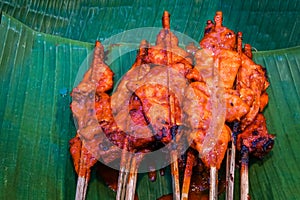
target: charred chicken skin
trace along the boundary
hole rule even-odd
[[[269,134],[267,129],[266,126],[266,121],[264,115],[260,113],[258,114],[257,114],[254,120],[250,125],[246,127],[242,133],[237,136],[237,149],[240,151],[248,151],[249,154],[261,159],[273,148],[275,136],[271,134]]]

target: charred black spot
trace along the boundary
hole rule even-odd
[[[266,68],[262,67],[263,73],[264,71],[264,75],[266,79],[267,81],[268,79],[268,72]]]
[[[241,162],[247,164],[248,164],[249,160],[249,156],[248,155],[249,151],[248,147],[247,147],[244,145],[243,144],[240,152],[241,154]]]
[[[235,144],[236,142],[237,135],[241,133],[240,126],[240,122],[238,121],[234,121],[230,123],[227,123],[230,128],[231,128],[232,132],[232,136],[234,140]]]
[[[263,145],[263,150],[266,151],[267,151],[273,148],[274,142],[275,141],[271,138],[269,138],[267,142],[264,144]]]
[[[179,128],[179,126],[177,125],[173,126],[172,126],[170,131],[171,131],[172,140],[176,138],[175,137]]]
[[[254,130],[252,133],[252,135],[256,135],[254,136],[259,135],[259,132],[256,130]]]
[[[233,33],[229,32],[228,33],[227,32],[225,36],[227,37],[229,37],[233,36]]]
[[[264,140],[264,138],[262,137],[260,137],[258,138],[254,140],[253,140],[251,144],[252,144],[252,148],[256,148],[258,143]]]
[[[212,28],[208,28],[206,29],[205,29],[204,33],[206,34],[211,32],[212,30]]]
[[[163,127],[161,131],[162,131],[162,137],[167,137],[168,133],[168,131],[166,127]]]

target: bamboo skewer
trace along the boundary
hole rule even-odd
[[[125,199],[127,191],[127,181],[129,174],[130,167],[131,163],[131,158],[127,158],[127,163],[125,165],[121,166],[119,174],[118,185],[117,193],[116,198],[116,200],[121,200]]]
[[[171,171],[172,177],[173,193],[173,200],[180,200],[180,195],[179,178],[179,172],[177,158],[175,151],[173,151],[172,153],[171,151],[173,163],[171,163]]]
[[[171,161],[172,159],[171,168],[172,181],[173,189],[173,200],[180,200],[180,192],[179,175],[179,171],[177,157],[177,153],[176,149],[172,149],[170,153],[171,153]],[[173,98],[170,95],[169,99],[170,109],[170,120],[171,124],[176,124],[176,120],[174,116],[174,115],[171,114],[176,112],[174,107],[175,103]],[[176,140],[175,137],[174,139]]]
[[[232,139],[231,146],[231,148],[228,148],[227,153],[226,173],[226,200],[233,200],[234,198],[234,184],[235,168],[235,164],[236,148],[235,143]]]
[[[78,177],[76,190],[76,194],[75,199],[78,200],[84,200],[86,197],[86,195],[88,183],[87,179],[84,177]]]
[[[179,175],[179,171],[177,157],[177,153],[176,149],[172,150],[171,151],[171,161],[172,159],[171,168],[172,183],[173,193],[173,200],[180,200],[180,192]],[[169,98],[170,108],[170,120],[172,124],[176,124],[175,122],[175,118],[171,115],[175,109],[173,108],[174,104],[173,98]]]
[[[125,166],[126,167],[122,169],[125,170],[121,172],[120,170],[120,173],[122,173],[123,179],[123,181],[121,183],[121,189],[120,194],[121,192],[120,199],[121,200],[125,199],[127,190],[127,182],[129,174],[130,167],[131,163],[131,158],[129,157]]]
[[[134,200],[135,195],[135,191],[137,178],[137,162],[135,157],[134,156],[131,162],[130,170],[132,170],[127,174],[129,175],[126,187],[126,200]]]
[[[227,153],[226,173],[226,200],[233,200],[234,198],[234,187],[235,169],[236,149],[236,136],[238,133],[238,122],[235,122],[233,126],[233,132],[231,136],[231,148],[228,148]],[[237,51],[241,57],[242,53],[242,32],[238,32],[237,35]]]
[[[178,167],[177,154],[176,150],[171,150],[171,161],[172,159],[171,168],[172,183],[173,191],[173,199],[176,200],[180,200],[180,196],[179,175],[179,171]],[[162,24],[163,28],[166,32],[167,36],[170,30],[170,14],[166,11],[164,11],[162,19]],[[176,124],[176,120],[174,116],[173,115],[175,112],[174,104],[175,105],[174,99],[170,96],[169,97],[169,104],[170,108],[169,113],[169,117],[170,123],[174,125]],[[172,52],[172,49],[171,36],[169,33],[169,42],[164,50]],[[167,55],[167,66],[169,67],[170,65],[173,61],[173,57],[172,53],[169,55]],[[169,89],[170,87],[170,78],[169,69],[167,72],[167,83]]]
[[[124,200],[122,199],[130,200],[134,200],[135,196],[136,185],[137,179],[137,175],[138,167],[142,159],[143,154],[135,155],[131,153],[127,152],[126,148],[128,140],[126,138],[125,142],[125,146],[126,145],[122,152],[120,167],[119,177],[118,182],[118,187],[117,191],[116,200]]]
[[[246,200],[248,199],[249,189],[248,167],[249,159],[249,149],[248,151],[247,147],[243,146],[241,150],[241,161],[240,178],[241,182],[240,191],[240,199],[242,200]],[[238,42],[237,46],[238,48],[237,50],[240,55],[242,52],[242,32],[238,32]],[[247,45],[245,45],[246,54],[251,60],[252,58],[251,46],[248,43]]]
[[[188,200],[188,196],[189,192],[191,178],[192,174],[192,170],[195,159],[195,156],[190,152],[187,153],[186,169],[185,167],[184,178],[183,182],[182,191],[181,200]]]
[[[226,153],[226,183],[225,181],[226,185],[226,194],[225,199],[227,200],[231,199],[228,197],[230,196],[229,193],[229,187],[230,175],[230,171],[231,167],[230,169],[231,155],[231,147],[228,147]]]
[[[121,200],[121,195],[123,187],[124,178],[125,174],[126,173],[122,170],[125,170],[121,168],[119,174],[118,181],[117,192],[116,196],[116,200]]]
[[[238,134],[238,130],[239,122],[235,122],[233,126],[233,130],[231,138],[231,148],[228,148],[227,153],[226,173],[226,200],[233,200],[234,198],[234,186],[235,172],[235,168],[236,150],[236,135]]]
[[[138,153],[133,156],[130,153],[131,166],[129,163],[130,168],[128,168],[128,172],[130,170],[129,176],[128,179],[126,186],[126,200],[134,200],[135,198],[136,185],[137,181],[138,169],[141,162],[144,156],[144,154],[142,153]]]
[[[130,200],[134,200],[135,196],[136,184],[137,180],[138,162],[137,158],[130,155],[131,156],[127,157],[125,166],[121,167],[119,175],[118,184],[118,188],[116,198],[118,200],[124,200],[122,199]]]
[[[86,196],[87,189],[88,185],[88,181],[87,177],[89,177],[89,171],[83,167],[85,166],[84,152],[82,144],[81,151],[80,164],[79,169],[77,182],[76,193],[75,200],[85,200]],[[80,175],[83,174],[84,174],[84,176]]]
[[[127,149],[128,139],[126,138],[124,142],[121,158],[120,163],[120,168],[118,180],[118,185],[117,189],[116,200],[120,200],[124,199],[126,190],[127,179],[128,175],[128,169],[130,169],[131,159],[126,155],[128,154]]]
[[[241,194],[240,199],[242,200],[246,200],[248,199],[249,189],[249,183],[248,172],[248,168],[249,156],[248,149],[244,150],[242,149],[241,167],[240,173],[241,179],[240,177],[241,182],[241,186],[240,191]]]
[[[210,171],[210,183],[209,196],[209,200],[217,200],[218,198],[218,185],[217,181],[218,175],[218,171],[216,167],[215,166],[211,166]]]

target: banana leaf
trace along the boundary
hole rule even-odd
[[[248,43],[260,50],[267,50],[291,47],[300,45],[300,14],[299,16],[300,5],[299,1],[266,0],[252,1],[218,0],[178,0],[174,1],[164,0],[114,0],[110,1],[106,0],[92,0],[88,1],[84,0],[67,0],[63,1],[57,0],[27,0],[23,1],[9,0],[4,1],[0,0],[0,10],[12,16],[37,31],[82,41],[94,43],[96,39],[102,41],[125,30],[143,27],[161,27],[161,15],[164,10],[168,10],[171,15],[171,20],[172,28],[193,38],[198,41],[202,38],[206,20],[212,19],[217,10],[222,10],[224,17],[224,24],[235,31],[242,31],[244,34],[244,42]]]
[[[124,28],[111,23],[108,18],[101,18],[100,12],[96,15],[97,8],[101,10],[95,2],[69,2],[63,3],[52,1],[47,3],[35,2],[24,3],[20,2],[10,3],[6,1],[1,3],[1,9],[9,14],[3,13],[0,26],[0,149],[0,199],[75,199],[76,177],[68,150],[69,146],[68,142],[75,134],[76,130],[69,107],[71,100],[69,94],[75,84],[80,66],[88,63],[87,58],[93,50],[93,42],[97,39],[103,39],[118,32]],[[254,54],[254,61],[266,67],[271,85],[268,90],[270,101],[265,113],[269,132],[277,135],[274,150],[262,161],[251,160],[249,173],[250,181],[250,194],[253,199],[299,199],[300,195],[296,188],[300,183],[300,174],[298,164],[300,163],[299,148],[300,137],[298,133],[300,129],[300,51],[297,24],[300,20],[295,20],[287,41],[280,43],[292,48],[264,51],[260,51]],[[140,2],[141,5],[149,8],[148,13],[142,13],[140,18],[135,11],[138,7],[137,3],[129,4],[130,8],[136,6],[125,20],[139,19],[138,23],[129,21],[120,23],[128,24],[126,28],[148,24],[149,20],[154,25],[159,25],[162,10],[169,8],[175,15],[183,2],[177,1],[173,10],[173,3],[162,2],[152,11],[150,3]],[[200,4],[203,15],[192,6],[189,7],[195,18],[200,16],[205,19],[197,18],[197,22],[188,20],[190,31],[186,28],[177,30],[195,35],[194,39],[200,39],[205,21],[213,17],[215,7],[227,9],[232,5],[230,14],[234,12],[235,5],[230,1],[214,3],[208,0],[206,4]],[[170,176],[167,170],[165,177],[158,176],[156,183],[149,182],[146,174],[139,174],[137,188],[140,199],[155,199],[164,194],[170,193],[172,188]],[[89,185],[87,199],[115,199],[115,193],[108,189],[102,180],[93,175]],[[134,54],[129,54],[117,61],[112,65],[121,68],[117,75],[116,79],[120,78],[134,61]],[[123,9],[126,16],[128,3],[105,2],[104,10],[116,8],[112,13],[118,13]],[[95,33],[88,24],[92,24],[100,19],[104,22],[103,27],[96,23],[96,27],[103,31]],[[284,5],[286,10],[299,7],[299,3],[291,7],[283,2],[277,4],[277,9]],[[176,16],[174,22],[185,24],[188,17]],[[278,41],[274,41],[275,45],[266,45],[266,49],[277,48]],[[271,3],[267,1],[261,4],[266,7]],[[260,6],[254,3],[251,8],[255,9]],[[246,3],[241,3],[241,7],[248,8]],[[297,12],[291,12],[295,19],[300,19],[295,16]],[[154,17],[150,19],[151,13],[157,13]],[[279,36],[273,37],[281,41]]]

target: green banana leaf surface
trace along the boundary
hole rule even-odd
[[[224,24],[230,28],[244,33],[244,42],[252,44],[258,51],[254,53],[254,61],[266,68],[270,84],[268,89],[269,103],[264,112],[269,132],[277,135],[274,148],[262,161],[250,160],[250,199],[300,199],[298,188],[300,184],[300,134],[300,11],[300,1],[249,1],[234,3],[234,1],[124,1],[79,1],[1,1],[0,46],[0,193],[0,199],[74,199],[77,179],[69,152],[69,140],[77,133],[69,106],[71,102],[70,92],[84,72],[83,66],[88,66],[95,40],[104,40],[125,30],[142,27],[160,27],[162,11],[167,10],[171,12],[171,27],[189,36],[198,42],[203,35],[203,29],[207,19],[212,19],[216,10],[222,10],[224,14]],[[170,172],[168,168],[165,176],[157,176],[156,182],[150,182],[146,174],[138,174],[137,193],[139,198],[152,200],[172,192]],[[93,171],[86,199],[114,199],[115,195]],[[136,53],[132,51],[114,61],[110,66],[115,73],[116,81],[132,66]],[[110,47],[111,54],[120,54],[120,48]],[[236,178],[236,200],[239,194],[238,188],[239,180],[237,171]],[[124,49],[131,48],[129,44],[123,44]]]

